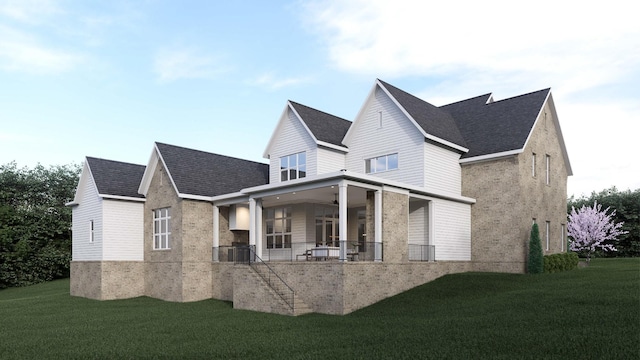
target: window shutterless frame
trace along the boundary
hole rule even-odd
[[[171,212],[170,208],[162,208],[153,210],[153,250],[163,250],[170,249],[171,239]]]

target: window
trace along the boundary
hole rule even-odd
[[[532,176],[535,177],[536,175],[536,154],[534,153],[532,153]]]
[[[315,210],[316,238],[316,246],[339,246],[339,211],[337,207],[325,207],[317,206]]]
[[[306,156],[305,152],[298,153],[286,156],[280,158],[281,181],[285,181],[297,179],[306,177]]]
[[[549,251],[550,243],[550,222],[548,221],[546,221],[545,226],[546,245],[546,251]]]
[[[283,208],[267,209],[266,214],[266,229],[265,233],[266,237],[267,249],[291,248],[292,230],[291,208]]]
[[[550,183],[550,156],[548,155],[545,156],[546,170],[546,184],[549,185]]]
[[[171,215],[170,208],[162,208],[160,209],[153,210],[153,249],[156,250],[166,249],[170,249],[170,245],[171,229],[170,225]]]
[[[398,168],[398,153],[393,154],[385,155],[365,160],[365,167],[366,173],[375,173],[393,170]]]
[[[94,234],[94,222],[95,221],[91,220],[89,222],[89,242],[92,243],[93,243],[95,239]]]
[[[566,240],[565,239],[565,224],[561,224],[561,234],[560,238],[561,242],[561,246],[560,250],[563,252],[564,252]]]

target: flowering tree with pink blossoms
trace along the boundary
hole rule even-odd
[[[585,252],[587,256],[587,262],[589,262],[592,253],[598,248],[607,251],[617,251],[617,249],[610,243],[617,240],[617,236],[627,233],[628,232],[621,230],[624,222],[616,223],[611,219],[615,214],[615,208],[611,214],[607,214],[610,208],[601,211],[602,205],[597,204],[597,200],[591,208],[584,205],[578,211],[573,206],[567,225],[568,236],[572,238],[570,249],[577,252]]]

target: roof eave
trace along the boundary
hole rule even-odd
[[[97,195],[101,198],[113,200],[120,200],[129,201],[140,202],[144,202],[147,200],[144,198],[135,197],[116,195],[103,194],[99,194]]]
[[[500,158],[512,156],[517,155],[523,152],[523,148],[518,149],[501,152],[482,155],[461,159],[459,161],[460,164],[466,164],[485,161],[494,160]]]
[[[341,146],[322,141],[317,141],[317,145],[320,146],[336,150],[346,153],[349,152],[349,149],[345,147]]]

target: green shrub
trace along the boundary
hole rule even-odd
[[[561,253],[549,255],[544,256],[544,273],[552,273],[566,271],[575,269],[578,266],[579,258],[577,254],[578,253],[571,252],[567,253]]]
[[[542,273],[544,269],[544,264],[543,253],[539,235],[538,225],[534,223],[531,230],[529,246],[528,269],[528,273],[533,274]]]

